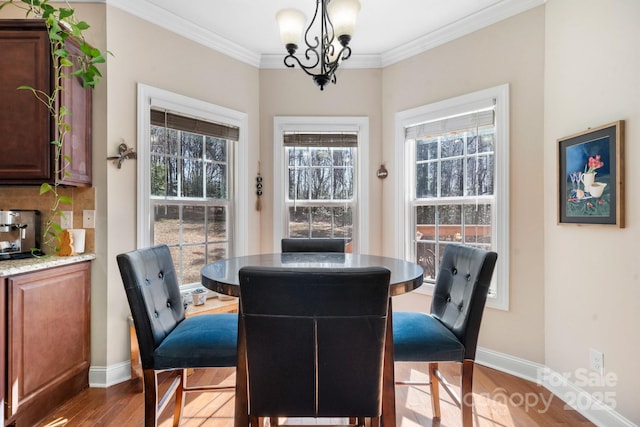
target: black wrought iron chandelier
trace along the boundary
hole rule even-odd
[[[307,47],[304,53],[304,63],[294,54],[296,53],[306,19],[303,13],[295,9],[282,9],[276,16],[282,40],[288,53],[284,60],[286,67],[293,68],[297,64],[307,75],[311,76],[322,91],[329,82],[336,83],[336,72],[341,62],[351,57],[351,50],[348,45],[351,40],[360,6],[359,0],[316,0],[316,8],[312,19],[304,34],[304,41]],[[319,29],[319,35],[310,34]]]

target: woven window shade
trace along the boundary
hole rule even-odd
[[[478,111],[471,113],[447,118],[430,122],[424,123],[406,128],[406,139],[415,139],[431,137],[443,134],[454,133],[483,127],[493,125],[495,120],[494,109]]]
[[[357,147],[357,133],[285,133],[283,142],[284,146],[297,147]]]
[[[239,141],[239,129],[240,128],[180,115],[166,111],[151,109],[151,116],[150,120],[152,125],[164,127],[209,136],[235,141]]]

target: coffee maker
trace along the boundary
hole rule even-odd
[[[44,254],[40,251],[40,236],[41,218],[40,211],[36,210],[0,210],[0,260],[25,258]]]

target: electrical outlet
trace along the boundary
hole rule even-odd
[[[87,229],[90,228],[95,228],[96,221],[95,220],[95,210],[83,210],[83,228]]]
[[[604,374],[604,358],[603,353],[597,350],[593,349],[589,349],[589,366],[591,370],[596,372],[602,375]]]
[[[73,212],[71,211],[61,211],[60,220],[60,225],[62,229],[72,229],[73,227]]]

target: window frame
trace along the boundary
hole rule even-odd
[[[139,83],[137,87],[137,136],[138,140],[137,155],[137,248],[152,246],[151,235],[153,226],[152,221],[150,167],[151,154],[150,149],[150,111],[152,107],[174,111],[185,115],[239,127],[239,138],[233,147],[228,146],[232,161],[229,165],[232,169],[232,184],[228,190],[228,197],[232,205],[233,217],[230,246],[233,253],[228,255],[235,256],[245,255],[248,250],[248,216],[249,196],[247,174],[239,172],[248,170],[249,151],[248,146],[248,114],[158,88]],[[188,284],[184,289],[189,289]]]
[[[496,266],[494,276],[496,295],[488,297],[487,306],[503,310],[509,310],[509,134],[509,85],[505,84],[395,113],[395,128],[396,142],[394,163],[397,171],[405,171],[396,178],[395,205],[395,230],[394,251],[396,257],[411,260],[413,239],[411,237],[415,230],[412,197],[415,167],[414,155],[406,144],[405,129],[417,124],[471,111],[482,107],[491,98],[495,99],[495,151],[494,155],[495,175],[494,191],[495,203],[492,221],[496,236],[492,249],[500,254],[500,259]],[[414,292],[433,295],[434,284],[426,282]]]
[[[369,222],[366,214],[369,210],[369,184],[365,174],[369,167],[369,117],[333,117],[275,116],[274,121],[274,170],[273,243],[273,250],[276,254],[281,251],[281,241],[287,226],[284,220],[288,217],[285,210],[287,207],[285,189],[287,181],[288,170],[285,160],[286,151],[283,141],[284,132],[329,132],[333,133],[342,132],[356,132],[358,140],[356,154],[355,175],[356,179],[354,201],[355,209],[353,210],[354,226],[353,230],[354,252],[368,253],[369,243],[368,231],[369,227]]]

